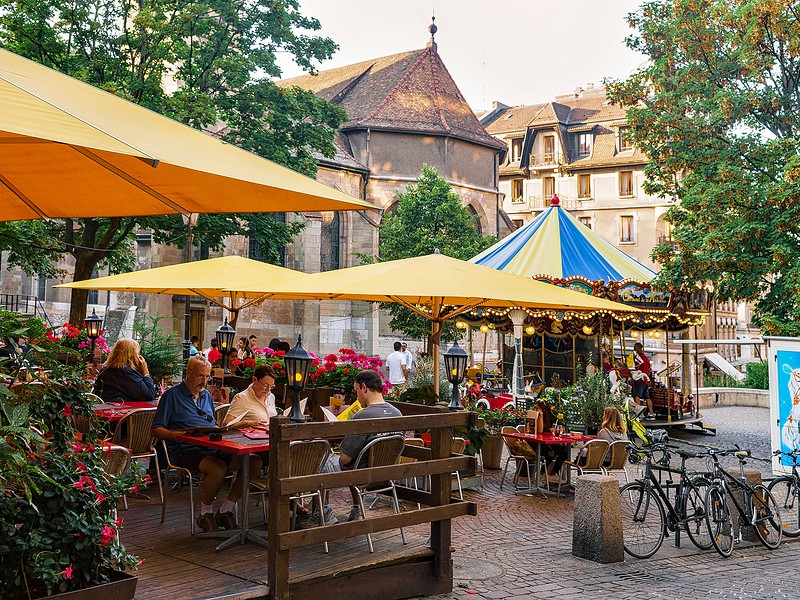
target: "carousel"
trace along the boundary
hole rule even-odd
[[[634,341],[650,342],[667,355],[661,384],[671,396],[671,372],[680,369],[680,356],[669,356],[669,344],[660,345],[661,338],[676,337],[693,326],[702,324],[708,313],[709,296],[705,290],[658,290],[651,285],[656,273],[592,231],[560,206],[558,197],[554,195],[550,207],[529,223],[475,257],[471,262],[616,301],[644,312],[589,313],[551,316],[519,311],[474,310],[460,317],[465,328],[483,327],[514,335],[505,336],[502,348],[502,376],[513,382],[522,376],[529,387],[532,382],[558,388],[571,385],[589,365],[611,371],[621,366]],[[675,412],[681,412],[685,406],[679,402]]]

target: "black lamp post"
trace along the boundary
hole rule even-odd
[[[95,309],[93,307],[92,314],[86,317],[84,321],[84,327],[86,328],[87,334],[92,343],[91,346],[91,355],[90,357],[93,361],[94,357],[95,340],[100,336],[103,322],[103,318],[96,315]]]
[[[449,410],[460,410],[464,408],[461,406],[458,386],[463,380],[465,375],[468,355],[465,350],[461,348],[456,340],[454,343],[443,355],[448,380],[452,385],[452,398],[448,406]]]
[[[219,350],[222,354],[222,364],[223,372],[228,373],[228,357],[230,348],[233,347],[236,331],[229,325],[225,316],[223,325],[222,325],[215,330],[216,337],[218,344]]]
[[[288,351],[285,355],[284,360],[289,386],[294,392],[292,407],[289,419],[293,422],[304,422],[305,419],[300,408],[300,392],[304,389],[308,376],[311,363],[313,359],[303,347],[301,341],[301,336],[298,336],[298,340],[296,346]]]

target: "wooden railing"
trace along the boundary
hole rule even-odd
[[[381,565],[379,561],[371,560],[371,569],[347,575],[348,594],[358,598],[362,589],[375,595],[376,586],[380,586],[379,597],[388,598],[446,593],[452,590],[451,518],[477,514],[476,504],[451,498],[451,473],[475,468],[475,458],[467,456],[451,456],[452,428],[474,425],[477,418],[475,413],[396,403],[405,416],[323,423],[292,423],[285,417],[273,417],[270,422],[268,575],[271,599],[325,597],[331,581],[292,584],[289,577],[290,550],[337,540],[431,522],[431,550],[424,561],[418,557],[404,565],[392,564]],[[416,462],[299,477],[289,477],[289,446],[292,441],[320,438],[332,439],[352,435],[363,435],[428,429],[431,434],[431,448],[406,446],[402,455],[414,458]],[[407,479],[430,476],[430,492],[397,486],[399,499],[425,505],[422,509],[290,532],[290,496],[303,492]],[[331,579],[339,575],[335,565],[331,565]],[[369,555],[365,544],[365,557]]]

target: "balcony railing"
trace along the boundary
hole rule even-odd
[[[42,318],[47,324],[51,324],[49,318],[41,302],[36,296],[15,294],[0,294],[0,308],[7,311],[20,313],[26,315]]]
[[[548,167],[557,166],[561,160],[557,153],[545,153],[540,155],[533,154],[531,155],[530,166],[531,168],[542,167]]]

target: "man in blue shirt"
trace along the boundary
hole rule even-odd
[[[214,449],[176,441],[177,434],[189,429],[216,425],[211,395],[205,387],[211,372],[211,365],[206,358],[199,354],[188,360],[185,379],[182,383],[169,389],[162,395],[154,417],[151,433],[156,438],[166,440],[171,459],[174,464],[205,474],[201,484],[201,512],[196,524],[205,532],[219,527],[229,529],[236,528],[235,504],[242,496],[242,481],[238,476],[234,479],[227,497],[215,516],[212,505],[222,486],[224,478],[229,469],[239,471],[242,465],[242,456]],[[249,466],[251,473],[258,473],[261,467],[261,459],[256,455],[247,455],[250,461]]]

